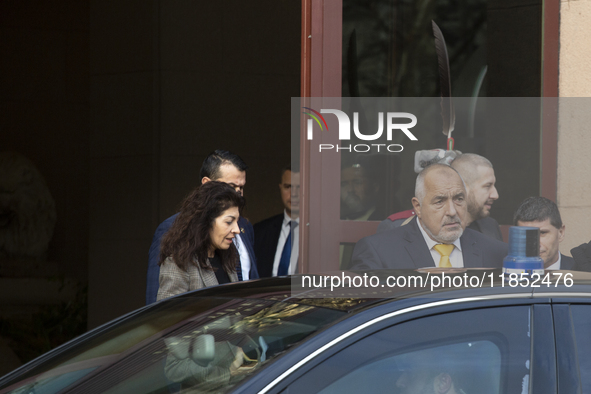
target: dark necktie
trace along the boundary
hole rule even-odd
[[[292,233],[295,229],[298,223],[296,221],[294,225],[294,230],[292,230],[291,225],[291,221],[287,224],[290,230],[283,249],[280,259],[278,270],[278,276],[287,275],[290,263],[292,246]]]

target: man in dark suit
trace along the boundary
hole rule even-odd
[[[503,242],[502,236],[498,222],[494,219],[490,217],[490,210],[492,205],[499,197],[498,193],[495,187],[496,180],[493,167],[489,160],[481,156],[469,153],[460,155],[450,164],[461,176],[465,183],[467,194],[467,211],[466,224],[467,228],[477,231]],[[378,232],[398,227],[409,220],[414,214],[414,211],[410,210],[394,214],[382,221],[378,227]]]
[[[578,270],[582,271],[591,272],[591,240],[590,242],[582,244],[576,247],[571,249],[571,255],[575,262],[575,266],[577,266]]]
[[[246,183],[246,172],[247,166],[239,156],[224,150],[216,150],[206,157],[200,170],[201,184],[214,180],[227,183],[235,189],[238,194],[243,195],[243,190]],[[236,268],[239,280],[255,279],[259,277],[257,269],[253,246],[254,242],[254,234],[253,227],[247,219],[240,217],[238,223],[240,230],[239,236],[235,237],[235,244],[239,253],[240,263]],[[168,231],[178,214],[175,214],[161,223],[156,229],[149,252],[149,262],[147,276],[146,301],[147,305],[156,301],[159,284],[160,265],[158,265],[160,252],[160,243],[163,236]]]
[[[514,225],[519,226],[536,227],[540,229],[540,256],[544,261],[544,268],[552,270],[584,270],[577,267],[573,258],[560,253],[559,248],[559,244],[563,241],[565,234],[565,226],[562,221],[557,205],[549,199],[542,197],[530,197],[523,201],[515,213],[514,218]]]
[[[282,170],[279,188],[284,208],[284,212],[264,220],[254,225],[255,240],[254,247],[258,270],[261,277],[268,277],[282,275],[289,275],[295,273],[297,269],[298,253],[299,198],[299,173],[292,172],[291,167],[287,167]]]
[[[465,267],[469,268],[482,267],[499,268],[508,251],[508,245],[465,227],[467,212],[466,190],[462,179],[455,169],[443,164],[433,164],[418,174],[412,204],[417,216],[406,225],[364,238],[356,244],[353,255],[353,269],[409,268],[434,267]]]

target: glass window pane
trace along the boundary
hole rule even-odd
[[[530,306],[518,306],[464,311],[435,315],[401,323],[377,332],[345,348],[298,379],[292,386],[295,392],[324,393],[380,393],[389,392],[403,394],[432,392],[433,384],[453,384],[457,393],[460,388],[467,393],[492,394],[528,392],[531,342],[530,327]]]
[[[460,389],[467,393],[477,392],[483,394],[498,394],[501,376],[501,351],[493,342],[485,341],[462,342],[453,344],[408,352],[367,364],[338,380],[319,392],[323,394],[332,394],[360,392],[369,388],[374,392],[419,393],[428,393],[435,389],[432,385],[446,384],[457,393]],[[449,382],[444,381],[449,378]]]
[[[591,312],[591,307],[588,305],[571,305],[572,317],[574,326],[579,369],[581,379],[582,391],[584,393],[591,393]]]
[[[487,97],[540,97],[542,76],[542,0],[537,0],[516,8],[513,1],[462,0],[450,2],[378,0],[343,0],[342,57],[342,97],[439,97],[441,93],[439,69],[431,21],[436,21],[444,36],[449,60],[449,75],[452,97],[458,98],[477,99]],[[501,224],[511,224],[516,205],[526,197],[540,194],[540,109],[517,107],[515,115],[511,111],[467,125],[460,121],[461,114],[457,111],[458,120],[454,133],[455,149],[484,156],[493,163],[500,197],[491,216]],[[410,198],[414,195],[413,156],[418,149],[446,149],[445,140],[429,143],[422,134],[419,140],[427,145],[411,148],[389,157],[377,166],[383,170],[379,174],[369,169],[375,167],[374,152],[357,155],[341,152],[341,220],[382,220],[392,214],[411,209]],[[517,124],[524,114],[532,114],[526,128]],[[369,124],[368,131],[376,129],[371,119],[360,119],[360,124]],[[353,189],[354,177],[363,179],[364,184]],[[366,156],[367,160],[360,161],[357,156]],[[478,101],[478,108],[484,108],[482,102]],[[426,120],[417,115],[421,124]],[[513,168],[522,168],[516,173]]]
[[[381,0],[343,0],[342,59],[342,97],[439,97],[438,69],[431,22],[435,21],[443,32],[448,50],[453,96],[458,97],[484,96],[489,97],[539,97],[541,91],[542,1],[533,1],[516,8],[511,0],[492,1],[480,0],[466,0],[449,2]]]
[[[16,378],[0,389],[0,393],[49,393],[64,389],[87,393],[167,393],[178,388],[210,392],[224,392],[309,336],[342,316],[344,312],[319,307],[266,300],[219,298],[191,298],[183,297],[164,301],[137,315],[112,326],[93,338],[84,341]]]

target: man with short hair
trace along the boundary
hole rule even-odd
[[[246,171],[248,167],[244,161],[237,155],[225,150],[216,150],[207,156],[202,165],[200,172],[201,184],[211,181],[217,181],[226,183],[233,187],[242,196],[246,180]],[[253,248],[254,240],[254,232],[252,226],[248,220],[240,216],[238,223],[241,233],[233,239],[239,254],[239,264],[236,268],[239,280],[255,279],[259,277]],[[160,252],[160,243],[163,236],[168,231],[178,214],[178,212],[161,223],[156,229],[149,252],[149,261],[147,277],[146,300],[147,305],[156,301],[159,284],[159,276],[160,268],[158,264]]]
[[[544,268],[552,270],[564,269],[567,270],[577,270],[574,259],[561,254],[559,250],[559,244],[563,241],[565,233],[565,226],[562,221],[557,205],[549,199],[542,197],[529,197],[523,201],[515,213],[514,218],[514,225],[519,226],[536,227],[540,229],[540,256],[544,262]]]
[[[298,256],[299,222],[299,173],[291,171],[291,166],[282,168],[279,189],[284,209],[283,213],[268,218],[254,225],[255,240],[254,247],[258,271],[261,277],[281,276],[294,274],[297,269]]]
[[[507,244],[493,239],[478,232],[465,228],[467,213],[466,190],[462,179],[455,169],[443,164],[434,164],[421,171],[417,177],[415,192],[412,202],[416,216],[411,222],[404,226],[378,233],[362,239],[356,244],[353,254],[353,269],[407,268],[436,267],[485,267],[496,268],[501,267],[508,250]]]
[[[489,216],[492,205],[499,197],[495,184],[496,180],[494,170],[491,162],[487,159],[476,154],[467,153],[462,154],[453,161],[451,165],[462,177],[466,186],[468,199],[467,200],[468,204],[467,208],[468,214],[466,220],[467,227],[492,237],[500,241],[503,241],[501,232],[497,221]]]
[[[467,193],[467,211],[465,227],[482,233],[503,242],[502,234],[497,221],[490,217],[490,210],[493,203],[500,197],[495,187],[496,180],[493,167],[489,160],[481,156],[474,154],[466,153],[458,156],[450,165],[460,174],[465,184]],[[414,215],[414,211],[403,211],[392,215],[386,219],[382,221],[378,227],[378,232],[398,227],[404,224]]]

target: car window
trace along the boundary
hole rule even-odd
[[[323,394],[334,394],[358,392],[365,391],[369,384],[374,392],[428,393],[432,385],[442,382],[434,382],[443,374],[449,375],[451,383],[449,387],[456,391],[473,392],[475,388],[480,393],[499,393],[499,388],[501,373],[501,352],[498,346],[492,342],[486,341],[461,342],[448,345],[406,352],[374,362],[369,363],[353,371],[319,392]]]
[[[391,393],[398,394],[431,393],[440,385],[451,390],[444,392],[491,394],[528,392],[531,342],[530,327],[530,306],[513,306],[499,308],[479,309],[434,315],[401,323],[374,333],[346,347],[296,380],[289,388],[289,392],[299,392],[330,394],[365,393]]]
[[[578,359],[578,365],[580,376],[580,383],[582,387],[582,393],[591,393],[591,305],[571,305],[572,317],[574,327],[575,335],[576,351]]]
[[[313,306],[268,300],[209,298],[175,298],[158,303],[154,307],[102,330],[100,334],[93,336],[52,357],[0,387],[0,393],[29,394],[54,393],[65,389],[87,394],[98,393],[165,393],[188,390],[202,393],[225,392],[245,378],[253,374],[307,337],[343,316],[345,312]]]

